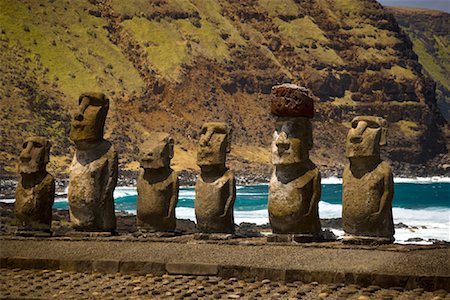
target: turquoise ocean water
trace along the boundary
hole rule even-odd
[[[420,238],[424,240],[420,243],[429,243],[434,239],[450,241],[450,177],[435,177],[431,178],[418,178],[414,179],[394,178],[395,185],[393,205],[394,224],[403,223],[409,227],[397,228],[395,236],[397,242],[406,242],[412,238]],[[268,185],[264,184],[257,185],[237,186],[237,198],[235,204],[235,223],[248,222],[259,224],[265,224],[269,222],[267,209],[268,195]],[[322,180],[322,193],[319,205],[319,214],[321,218],[340,218],[342,211],[342,180],[338,178],[327,178]],[[180,219],[189,219],[195,222],[194,202],[195,194],[194,187],[180,187],[179,198],[175,216]],[[117,187],[114,193],[116,211],[124,211],[135,214],[137,195],[136,187]],[[61,209],[69,209],[66,195],[62,194],[55,199],[54,208]],[[15,199],[0,199],[0,201],[12,203]],[[344,232],[332,229],[335,234],[341,236]]]
[[[419,237],[425,240],[436,239],[450,241],[450,178],[434,178],[408,179],[396,178],[393,206],[394,223],[405,223],[410,228],[396,229],[396,241],[403,242],[410,238]],[[238,224],[242,222],[250,222],[258,224],[268,223],[267,203],[268,199],[268,184],[237,186],[237,198],[235,204],[235,222]],[[321,218],[341,218],[342,206],[342,187],[341,180],[337,178],[329,178],[322,181],[322,194],[319,206],[319,213]],[[194,205],[195,192],[193,187],[181,187],[176,212],[178,218],[195,220]],[[135,187],[117,187],[115,193],[115,200],[116,210],[136,213],[136,205],[137,193]],[[60,209],[68,209],[67,198],[58,198],[53,207]],[[341,235],[340,231],[334,230],[336,234]]]

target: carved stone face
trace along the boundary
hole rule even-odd
[[[74,143],[85,142],[95,142],[103,139],[104,126],[109,106],[109,101],[104,94],[98,93],[88,93],[80,95],[79,104],[78,110],[74,114],[71,124],[70,138]]]
[[[351,124],[352,126],[348,133],[346,143],[346,155],[348,158],[355,157],[361,157],[378,156],[380,153],[380,146],[385,145],[386,143],[386,138],[387,124],[385,120],[379,117],[367,116],[361,116],[353,119]]]
[[[272,163],[275,165],[287,165],[299,163],[306,161],[309,157],[309,151],[312,147],[313,143],[312,138],[312,127],[309,119],[305,118],[300,118],[281,118],[276,121],[276,129],[273,135],[273,139],[271,148],[272,150]]]
[[[210,123],[206,123],[202,126],[200,139],[199,141],[197,153],[197,163],[199,166],[220,165],[224,165],[226,158],[226,153],[230,152],[230,142],[231,134],[226,123],[216,122],[212,122]]]
[[[170,166],[170,161],[174,154],[174,139],[166,133],[155,132],[151,134],[148,141],[144,142],[141,147],[140,160],[140,166],[145,169],[157,169]]]
[[[26,139],[22,146],[22,150],[19,157],[19,173],[24,174],[28,174],[35,173],[41,171],[45,171],[47,163],[49,162],[49,156],[51,144],[47,140],[46,138],[34,136]]]

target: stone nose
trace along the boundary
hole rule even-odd
[[[144,154],[143,159],[149,161],[153,161],[155,157],[155,156],[153,152],[148,152]]]
[[[275,142],[276,146],[277,146],[279,153],[282,153],[286,151],[290,148],[290,144],[287,138],[287,137],[286,133],[282,132],[278,137]]]
[[[84,118],[83,119],[83,114],[79,113],[76,113],[74,119],[78,121],[82,121]]]
[[[212,134],[211,132],[207,132],[201,137],[200,141],[200,145],[205,146],[209,145],[210,139],[211,141]]]
[[[27,143],[26,147],[24,148],[20,154],[20,156],[19,158],[21,162],[29,162],[31,159],[31,157],[32,143]]]
[[[31,155],[27,154],[24,154],[20,156],[20,161],[24,163],[30,162],[31,158]]]

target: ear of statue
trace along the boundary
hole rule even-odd
[[[46,164],[48,163],[50,159],[50,155],[51,143],[50,141],[47,141],[45,150],[45,154],[44,163]]]
[[[381,118],[379,118],[379,123],[381,128],[381,132],[379,144],[381,146],[385,146],[387,143],[387,131],[388,127],[387,122],[385,119]]]
[[[387,143],[387,126],[383,126],[382,128],[381,126],[381,134],[379,144],[381,146],[385,146]]]
[[[229,153],[231,152],[231,147],[232,137],[231,139],[232,133],[232,129],[230,128],[228,129],[227,138],[227,145],[226,152]]]
[[[174,139],[171,137],[168,138],[169,153],[169,157],[172,158],[173,158],[174,154]]]
[[[312,125],[310,121],[308,121],[307,124],[307,146],[308,150],[311,150],[313,146],[313,140],[312,129]]]

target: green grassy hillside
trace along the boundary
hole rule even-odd
[[[269,174],[269,147],[274,121],[269,114],[270,88],[282,82],[292,82],[309,87],[320,99],[316,106],[313,158],[324,170],[340,171],[345,161],[343,148],[348,123],[354,115],[373,114],[386,117],[391,125],[390,144],[385,154],[397,166],[406,170],[410,165],[427,163],[435,157],[446,153],[442,119],[434,104],[433,83],[423,74],[412,45],[389,13],[374,0],[317,0],[302,2],[291,0],[207,0],[135,0],[129,1],[101,0],[58,1],[52,0],[0,0],[0,44],[1,48],[0,125],[2,132],[0,144],[1,176],[10,176],[14,173],[16,157],[23,139],[33,133],[48,136],[54,144],[50,171],[66,175],[73,150],[68,139],[70,115],[79,94],[86,91],[103,91],[112,101],[107,123],[106,137],[112,140],[119,150],[122,170],[137,170],[138,145],[154,130],[170,132],[178,142],[173,168],[196,170],[195,159],[196,143],[201,125],[205,121],[227,121],[233,129],[233,150],[230,156],[230,165],[239,172]],[[414,47],[420,54],[420,46]]]

